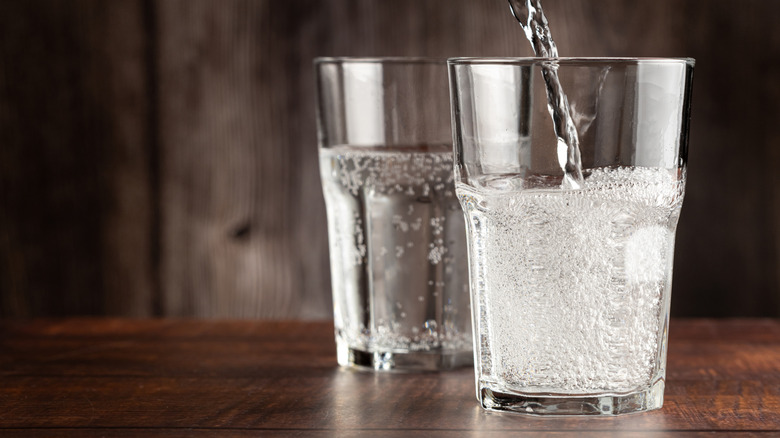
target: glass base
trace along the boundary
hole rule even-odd
[[[385,371],[433,371],[446,370],[473,365],[473,353],[469,351],[452,352],[428,351],[395,352],[391,351],[366,351],[350,347],[344,343],[337,342],[337,355],[339,365],[365,369],[369,369]]]
[[[650,387],[641,391],[625,394],[611,394],[572,396],[552,394],[501,392],[495,390],[482,384],[478,392],[479,401],[482,407],[490,411],[507,412],[512,412],[530,415],[548,416],[555,415],[604,415],[609,416],[650,411],[661,408],[663,404],[664,379],[659,379]]]

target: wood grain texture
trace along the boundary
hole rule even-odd
[[[3,2],[0,6],[0,171],[0,314],[14,316],[116,313],[130,315],[149,315],[152,290],[150,259],[150,201],[146,143],[148,134],[144,45],[146,36],[141,30],[142,13],[140,1],[124,0],[112,2],[66,1]]]
[[[162,257],[161,272],[165,292],[165,313],[172,315],[251,316],[269,317],[292,313],[291,304],[302,289],[293,270],[299,265],[290,241],[295,234],[294,197],[297,158],[300,150],[286,135],[293,130],[287,105],[291,100],[281,76],[286,69],[265,33],[273,26],[269,2],[238,2],[227,8],[214,8],[210,1],[158,2],[160,58],[161,122]],[[258,291],[279,286],[280,294],[262,294]]]
[[[728,315],[776,315],[780,307],[780,284],[778,280],[780,248],[777,243],[780,220],[778,205],[780,185],[771,169],[780,164],[777,152],[780,142],[775,123],[780,119],[780,90],[776,79],[780,70],[780,31],[774,23],[780,15],[780,5],[776,2],[747,1],[740,5],[737,19],[732,19],[725,6],[702,8],[690,1],[684,6],[690,23],[684,40],[686,53],[697,58],[694,94],[696,113],[692,120],[692,142],[690,150],[690,172],[683,216],[680,223],[677,257],[684,262],[676,265],[676,279],[686,286],[684,299],[677,302],[680,314],[721,316]],[[725,54],[739,54],[745,50],[754,52],[744,59],[731,59]],[[734,232],[745,229],[753,230],[746,233]]]
[[[394,431],[372,430],[360,430],[338,431],[338,436],[346,438],[362,438],[368,434],[372,437],[384,438],[401,436],[406,437],[458,438],[475,436],[492,438],[513,437],[579,437],[590,438],[613,437],[642,437],[646,436],[659,437],[704,438],[706,437],[733,436],[741,438],[752,438],[773,436],[773,432],[737,432],[731,431],[726,433],[677,431],[670,432],[598,431],[594,432],[584,431],[577,432],[565,431],[481,431],[477,432],[454,430],[405,430],[401,433]],[[152,429],[121,429],[114,428],[88,430],[84,429],[70,430],[45,429],[41,430],[4,430],[4,436],[13,437],[35,437],[43,435],[53,438],[66,437],[135,437],[141,434],[145,437],[214,437],[256,437],[259,431],[253,430],[197,429],[193,428],[168,430]],[[334,436],[334,430],[262,430],[262,437],[275,437],[328,438]]]
[[[776,320],[675,320],[671,321],[665,405],[660,411],[615,418],[539,418],[485,412],[476,404],[472,369],[443,373],[375,374],[337,368],[331,323],[169,320],[73,319],[0,324],[0,373],[4,383],[0,389],[0,432],[4,436],[28,436],[43,432],[47,436],[128,436],[141,433],[157,436],[205,435],[246,436],[251,433],[275,436],[356,436],[367,433],[378,436],[501,436],[505,433],[598,436],[654,434],[660,436],[763,436],[780,432],[780,323]]]
[[[317,163],[312,58],[319,56],[529,56],[531,51],[504,0],[289,0],[117,0],[36,0],[0,3],[0,201],[0,316],[19,316],[87,314],[273,318],[328,318],[331,312],[325,217]],[[561,54],[579,56],[691,56],[696,58],[688,188],[678,232],[672,312],[677,315],[780,316],[780,177],[772,169],[779,166],[780,72],[780,3],[770,0],[745,0],[736,9],[726,0],[544,0]]]

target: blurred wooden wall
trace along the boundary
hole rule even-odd
[[[11,317],[72,315],[181,316],[273,318],[328,318],[331,313],[325,217],[317,169],[312,58],[319,56],[526,56],[531,53],[504,0],[29,0],[0,3],[0,315]],[[780,2],[771,0],[572,0],[544,0],[561,54],[569,56],[690,56],[696,58],[688,191],[678,232],[672,314],[691,316],[780,316],[780,36]]]

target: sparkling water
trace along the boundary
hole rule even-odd
[[[561,178],[529,180],[511,176],[486,178],[473,186],[457,183],[457,193],[465,211],[470,234],[469,247],[476,321],[480,335],[476,353],[478,382],[495,390],[576,394],[631,391],[647,387],[663,373],[664,361],[659,344],[663,342],[666,304],[669,294],[675,230],[683,198],[684,174],[660,168],[621,167],[587,170],[581,190],[561,189]]]
[[[320,150],[321,172],[328,216],[335,322],[337,341],[364,352],[404,352],[471,351],[471,333],[464,218],[454,191],[452,148],[449,144],[406,147],[365,147],[341,146]]]
[[[569,188],[577,188],[581,186],[583,179],[579,139],[567,97],[559,80],[557,70],[557,66],[553,60],[540,66],[547,90],[548,107],[552,120],[558,143],[557,147],[560,166],[564,172],[563,184]],[[554,58],[559,57],[548,23],[541,6],[541,0],[509,0],[510,7],[513,14],[522,27],[537,57]]]

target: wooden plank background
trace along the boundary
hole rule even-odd
[[[529,56],[530,50],[503,0],[35,0],[0,3],[0,315],[7,317],[88,315],[240,317],[255,318],[328,318],[331,313],[325,216],[317,166],[312,58],[322,56]],[[561,54],[575,56],[689,56],[696,58],[688,190],[678,231],[672,314],[690,316],[780,316],[780,158],[780,1],[744,0],[736,7],[727,0],[544,0]]]

